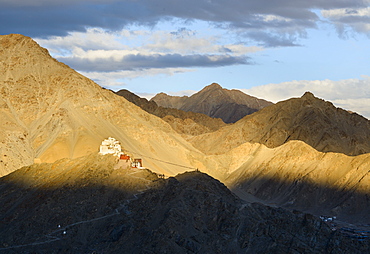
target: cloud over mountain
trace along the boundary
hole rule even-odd
[[[129,54],[127,55],[123,55],[119,57],[103,58],[96,57],[92,59],[73,57],[60,58],[63,62],[83,71],[100,71],[104,72],[109,71],[132,70],[138,69],[161,68],[193,67],[210,67],[230,65],[241,64],[249,64],[247,57],[237,57],[225,55],[203,55],[197,54],[191,55],[169,54],[154,54],[150,55],[136,54]]]
[[[193,0],[185,1],[174,0],[145,1],[119,1],[115,0],[105,1],[100,0],[88,1],[19,1],[0,1],[1,8],[0,13],[0,30],[6,33],[15,32],[37,37],[55,35],[59,36],[66,35],[72,31],[84,31],[89,27],[98,27],[113,31],[121,30],[123,27],[134,24],[138,25],[155,26],[159,21],[178,19],[189,21],[199,20],[213,23],[217,26],[222,26],[228,29],[240,29],[244,31],[280,35],[284,38],[287,34],[294,37],[299,36],[307,29],[314,28],[320,19],[314,10],[322,10],[327,19],[335,24],[340,23],[353,28],[359,32],[365,32],[358,27],[366,27],[367,20],[366,15],[360,14],[368,11],[369,0],[324,1],[320,0],[310,1],[295,1],[291,0],[269,1],[228,1],[226,5],[222,0],[208,1],[204,0],[198,1]],[[261,40],[267,39],[264,43],[271,44],[267,37],[260,36]],[[48,22],[41,22],[48,18]]]

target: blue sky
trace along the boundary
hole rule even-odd
[[[370,58],[370,0],[258,0],[190,0],[186,1],[174,0],[87,0],[79,1],[65,0],[61,1],[35,0],[0,0],[0,34],[19,33],[32,37],[55,57],[106,88],[117,90],[124,88],[143,96],[163,92],[176,95],[191,94],[214,82],[228,89],[239,89],[249,94],[276,102],[287,98],[300,96],[306,91],[311,91],[317,96],[331,101],[336,105],[359,113],[369,118],[370,114]]]

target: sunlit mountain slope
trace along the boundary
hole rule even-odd
[[[20,35],[8,35],[0,37],[0,115],[1,119],[0,146],[0,176],[13,171],[22,166],[32,164],[35,159],[40,162],[52,162],[61,158],[73,158],[98,151],[101,141],[110,136],[120,140],[123,148],[132,152],[156,158],[169,158],[181,165],[191,166],[188,156],[196,150],[181,138],[167,123],[156,117],[147,113],[123,98],[99,86],[62,63],[55,60],[50,56],[47,50],[42,48],[30,38]],[[178,173],[185,168],[170,169],[167,164],[147,160],[145,164],[153,170],[159,170],[167,174]]]

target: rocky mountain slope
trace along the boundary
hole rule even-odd
[[[192,139],[193,144],[204,152],[221,154],[247,142],[264,144],[271,148],[277,147],[291,140],[300,140],[311,146],[319,151],[343,153],[349,155],[358,155],[370,152],[370,121],[360,115],[337,108],[331,103],[315,97],[312,93],[307,92],[300,98],[295,98],[280,102],[274,105],[265,108],[251,115],[247,116],[232,126],[227,126],[214,133],[199,136]]]
[[[212,118],[204,114],[191,112],[182,111],[175,108],[167,108],[158,106],[154,101],[149,101],[145,98],[141,98],[128,90],[123,89],[116,92],[116,94],[121,96],[138,106],[147,112],[154,115],[158,116],[171,125],[172,128],[181,134],[192,135],[198,135],[210,132],[217,130],[226,125],[221,119],[217,118]]]
[[[253,113],[265,107],[274,104],[270,102],[250,96],[238,90],[231,90],[223,89],[219,84],[214,83],[208,86],[207,86],[199,92],[189,97],[185,96],[182,97],[170,96],[164,93],[158,94],[151,99],[151,101],[155,101],[159,106],[170,108],[176,108],[185,111],[189,111],[198,113],[202,113],[214,118],[221,118],[226,123],[234,123],[245,116]]]
[[[182,165],[191,166],[188,156],[199,152],[189,144],[167,124],[159,118],[147,113],[123,98],[108,90],[103,89],[92,81],[51,57],[46,49],[42,48],[28,36],[10,35],[0,36],[0,120],[0,177],[23,166],[32,164],[35,159],[39,162],[52,162],[62,158],[74,158],[97,151],[101,142],[107,137],[112,136],[121,142],[123,148],[135,153],[143,154],[155,158],[170,158]],[[166,164],[161,165],[158,161],[147,161],[145,165],[154,170],[161,170],[167,174],[174,174]]]
[[[366,253],[369,249],[369,241],[365,238],[360,241],[345,235],[345,231],[333,228],[318,218],[304,213],[292,212],[255,203],[246,203],[235,196],[220,182],[203,173],[197,172],[189,172],[164,180],[147,170],[137,169],[115,168],[116,159],[112,156],[89,155],[72,160],[64,159],[51,164],[43,163],[22,168],[0,179],[1,222],[0,227],[0,253]]]

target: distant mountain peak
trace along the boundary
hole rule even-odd
[[[306,99],[311,98],[316,98],[312,92],[308,91],[306,91],[301,98],[308,98]]]
[[[202,113],[214,118],[221,118],[226,123],[233,123],[239,120],[245,116],[253,113],[265,107],[273,104],[273,103],[260,99],[248,95],[239,90],[230,90],[223,88],[218,83],[212,83],[204,88],[200,91],[188,97],[165,96],[160,94],[158,94],[150,100],[156,101],[158,106],[176,108],[185,111],[189,111],[198,113]]]
[[[216,90],[223,89],[222,86],[221,86],[217,83],[212,83],[212,84],[205,87],[200,91],[203,92],[201,91],[211,90]]]

